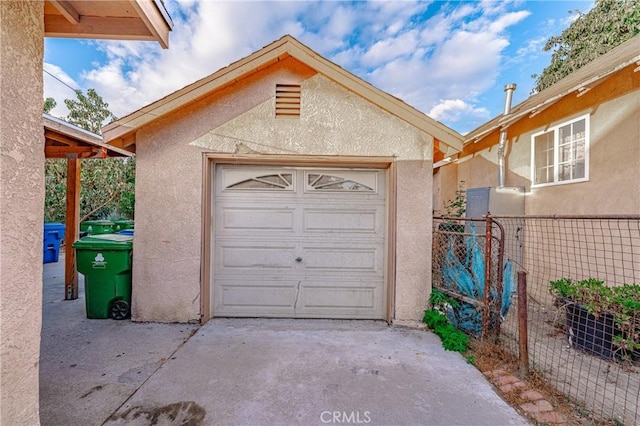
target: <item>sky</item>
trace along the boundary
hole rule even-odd
[[[289,33],[315,51],[359,77],[464,135],[504,111],[504,84],[517,83],[513,99],[514,105],[529,97],[535,81],[531,74],[540,73],[549,62],[551,53],[541,50],[551,36],[558,35],[577,17],[577,10],[586,14],[593,6],[593,1],[524,1],[520,0],[470,1],[254,1],[166,0],[165,4],[174,24],[168,49],[162,49],[157,42],[85,40],[46,38],[44,61],[44,97],[54,97],[58,104],[51,114],[63,118],[68,114],[63,99],[75,99],[74,89],[87,90],[92,87],[102,96],[117,117],[122,117],[228,65],[247,56]]]

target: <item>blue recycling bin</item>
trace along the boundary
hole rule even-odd
[[[65,225],[61,223],[44,223],[43,253],[43,263],[51,263],[58,262],[59,256],[60,246],[65,234]]]

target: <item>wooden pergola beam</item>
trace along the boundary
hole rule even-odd
[[[76,254],[72,245],[79,237],[80,196],[80,190],[81,162],[77,154],[70,154],[67,156],[66,209],[65,250],[65,300],[74,300],[78,298],[78,274],[76,262]]]
[[[80,15],[70,2],[65,0],[50,0],[50,2],[71,24],[76,25],[80,23]]]
[[[81,158],[88,158],[101,155],[102,150],[99,148],[94,148],[78,146],[45,146],[45,154],[46,158],[68,158],[68,155],[74,154]]]
[[[45,140],[46,145],[53,143],[60,143],[66,145],[78,145],[79,143],[76,139],[58,132],[51,130],[45,128],[44,134]]]

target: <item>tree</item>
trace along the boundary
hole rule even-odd
[[[49,114],[52,109],[57,105],[57,102],[51,97],[49,97],[45,99],[43,108],[43,112],[47,114]]]
[[[82,161],[81,178],[81,199],[80,203],[81,213],[81,221],[89,219],[103,219],[113,216],[122,216],[133,217],[133,203],[129,201],[133,198],[135,183],[135,161],[131,159],[108,158],[106,159],[90,159]]]
[[[135,159],[106,158],[82,160],[81,180],[80,220],[102,219],[114,216],[134,217]],[[108,104],[92,89],[88,89],[86,97],[80,90],[76,91],[77,100],[64,99],[65,105],[70,109],[66,121],[98,134],[105,120],[117,118],[108,110]],[[46,185],[45,208],[45,222],[64,222],[66,213],[66,159],[47,159],[45,166]],[[49,97],[45,102],[45,113],[47,107],[57,102]]]
[[[612,49],[640,32],[640,0],[596,0],[595,6],[586,14],[579,13],[578,18],[558,36],[551,37],[546,43],[543,49],[545,51],[553,51],[551,62],[539,75],[535,74],[532,76],[536,81],[533,93],[542,91],[594,59]]]
[[[44,222],[65,222],[66,212],[66,177],[67,171],[66,164],[66,160],[62,159],[45,159],[45,201]]]
[[[82,160],[81,181],[80,221],[92,219],[105,219],[113,216],[130,218],[134,218],[135,184],[135,157],[123,159],[119,158],[93,159]],[[45,204],[45,222],[64,222],[66,215],[66,159],[47,159],[45,165],[46,187]]]
[[[117,119],[108,109],[109,105],[102,98],[94,89],[89,88],[86,97],[81,90],[76,90],[76,94],[77,100],[64,99],[64,102],[69,110],[66,120],[71,123],[97,134],[101,134],[101,128],[107,120],[112,121]]]

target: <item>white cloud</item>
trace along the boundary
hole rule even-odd
[[[512,39],[509,31],[529,15],[520,3],[487,1],[479,2],[432,2],[410,1],[342,2],[271,1],[239,2],[171,0],[166,3],[174,22],[169,50],[162,50],[157,43],[100,41],[94,44],[106,53],[108,61],[92,67],[81,74],[79,81],[84,89],[92,87],[109,103],[114,114],[123,116],[246,56],[288,33],[294,36],[314,50],[389,93],[451,125],[462,122],[465,116],[482,117],[488,110],[475,106],[479,95],[494,85],[503,60],[503,52]]]
[[[441,15],[439,15],[426,21],[425,25],[421,32],[421,43],[425,45],[435,45],[445,40],[449,35],[451,30],[452,24],[451,20]]]
[[[43,78],[45,98],[51,97],[57,101],[56,107],[49,113],[53,116],[63,118],[70,112],[62,100],[66,99],[76,99],[74,90],[80,89],[80,85],[76,82],[58,66],[46,62],[43,64],[44,68]]]
[[[533,56],[539,56],[543,53],[542,49],[545,44],[548,37],[542,36],[527,40],[525,45],[521,47],[516,50],[516,55],[514,59],[519,62],[525,60],[529,59]]]
[[[517,11],[519,12],[508,13],[502,16],[493,22],[489,26],[489,30],[494,33],[499,33],[503,31],[507,28],[521,21],[530,15],[530,12],[526,11]]]
[[[346,8],[341,6],[335,10],[326,27],[326,33],[332,37],[341,38],[349,34],[353,31],[355,22],[357,18],[352,10]]]
[[[489,117],[489,112],[486,108],[480,107],[475,107],[468,103],[460,99],[449,99],[447,100],[441,100],[441,102],[433,107],[427,114],[431,117],[439,121],[459,121],[463,116],[467,117],[471,116],[486,121]]]
[[[409,54],[417,49],[418,43],[418,33],[415,29],[410,31],[405,32],[394,38],[389,38],[378,41],[372,45],[366,53],[362,56],[361,61],[365,66],[376,66],[395,58]]]

